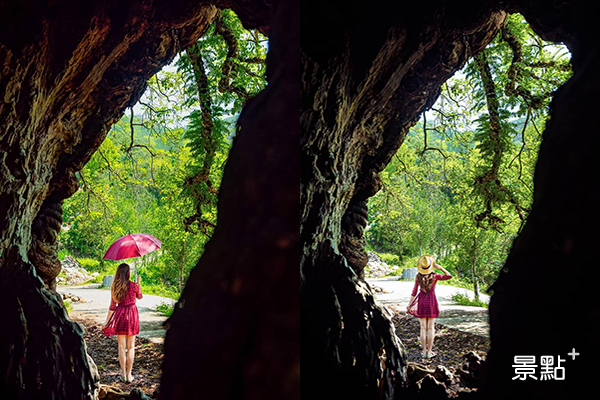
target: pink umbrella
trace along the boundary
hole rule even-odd
[[[141,256],[161,248],[161,241],[149,234],[130,234],[116,240],[109,248],[103,258],[110,260],[119,260]]]

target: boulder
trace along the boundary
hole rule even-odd
[[[408,382],[418,382],[426,376],[431,375],[435,372],[433,371],[413,363],[409,363],[407,368],[407,372],[406,374]]]
[[[366,277],[375,278],[384,276],[395,272],[395,269],[391,267],[380,258],[376,253],[372,252],[368,252],[368,259],[367,266],[365,272]]]
[[[66,256],[61,263],[62,272],[64,273],[65,277],[60,276],[56,279],[58,283],[69,285],[75,285],[84,283],[90,280],[99,274],[97,273],[91,275],[81,266],[77,260],[70,256]]]

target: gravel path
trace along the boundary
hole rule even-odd
[[[440,317],[436,319],[436,323],[481,336],[485,337],[489,337],[489,327],[487,309],[482,307],[466,306],[457,305],[452,300],[452,296],[456,293],[460,293],[473,298],[473,292],[469,290],[446,285],[437,284],[435,289],[440,307]],[[414,281],[401,281],[395,276],[391,277],[366,279],[367,283],[374,289],[375,298],[378,303],[387,307],[395,311],[405,311],[411,296],[414,285]],[[485,301],[489,301],[489,295],[480,294],[480,300]]]
[[[68,293],[83,298],[86,302],[72,302],[73,309],[70,313],[71,318],[91,319],[101,325],[105,322],[110,302],[110,288],[103,289],[99,289],[100,284],[88,284],[90,285],[72,286],[58,286],[57,291],[60,293]],[[175,304],[176,300],[154,295],[150,295],[144,294],[142,299],[137,301],[137,305],[140,317],[140,332],[139,336],[146,338],[155,343],[162,343],[166,332],[162,325],[166,317],[155,311],[156,306],[162,303]]]

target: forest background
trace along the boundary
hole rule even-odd
[[[59,239],[59,260],[71,254],[88,272],[100,272],[95,281],[100,282],[103,276],[113,274],[120,262],[104,260],[103,256],[112,242],[128,233],[149,233],[163,242],[160,250],[137,259],[123,260],[135,266],[141,277],[143,292],[178,298],[191,269],[195,266],[216,224],[217,200],[223,169],[236,132],[236,122],[243,105],[265,86],[267,38],[257,30],[246,31],[232,10],[220,10],[210,28],[195,45],[177,56],[175,62],[150,79],[142,99],[111,129],[105,141],[78,175],[79,190],[63,204],[63,224]]]
[[[381,175],[383,187],[368,203],[369,215],[366,231],[367,250],[376,251],[388,264],[397,266],[394,274],[400,275],[404,268],[415,268],[418,257],[424,254],[435,254],[438,262],[455,276],[448,284],[473,289],[477,301],[481,289],[487,290],[502,269],[513,241],[524,225],[533,200],[533,177],[543,130],[548,121],[550,102],[554,91],[571,76],[570,53],[564,45],[545,42],[533,32],[520,14],[513,14],[508,17],[494,41],[443,86],[441,94],[436,103],[410,131],[404,143]]]
[[[487,289],[502,268],[512,242],[524,224],[532,203],[534,170],[552,95],[571,75],[570,55],[565,46],[545,42],[532,31],[521,15],[509,15],[495,40],[443,86],[439,99],[408,134],[405,141],[381,175],[384,188],[368,202],[367,250],[378,252],[388,264],[397,266],[395,274],[415,266],[419,255],[432,254],[456,277],[451,284],[474,289],[477,298],[481,286]],[[106,140],[78,176],[80,190],[63,204],[63,228],[59,236],[59,259],[72,254],[89,272],[101,272],[97,279],[114,272],[118,263],[101,259],[112,241],[129,233],[150,233],[164,242],[161,250],[134,261],[142,278],[144,292],[178,298],[189,274],[202,253],[216,223],[216,204],[223,168],[236,131],[235,124],[242,106],[265,86],[265,63],[267,40],[260,32],[245,30],[233,12],[223,9],[206,34],[191,48],[179,55],[176,62],[152,78],[142,99],[110,132]]]

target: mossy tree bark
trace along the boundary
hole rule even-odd
[[[271,3],[273,11],[267,60],[267,87],[245,105],[238,122],[239,129],[228,158],[219,192],[217,225],[200,261],[192,271],[172,317],[166,322],[169,327],[165,341],[165,354],[160,394],[165,399],[299,399],[300,379],[298,269],[300,248],[298,203],[299,131],[300,82],[299,37],[300,23],[299,0],[278,0]]]
[[[596,367],[600,352],[597,339],[600,335],[600,300],[593,288],[594,280],[582,283],[590,277],[594,277],[598,264],[591,250],[597,247],[597,235],[593,233],[600,220],[600,171],[598,157],[600,122],[591,116],[597,112],[600,87],[600,44],[597,40],[597,17],[600,13],[600,5],[596,2],[573,1],[548,3],[540,2],[516,2],[512,9],[523,14],[535,31],[545,39],[566,43],[572,54],[573,77],[555,93],[551,106],[551,115],[545,129],[534,176],[534,202],[522,232],[515,241],[505,265],[492,287],[493,293],[489,307],[491,347],[487,360],[487,369],[480,393],[484,399],[527,398],[536,399],[583,398],[596,391]],[[518,355],[535,355],[538,379],[515,380],[514,358]],[[554,364],[550,369],[564,368],[565,379],[540,381],[541,356],[552,356]],[[574,350],[581,355],[568,355]]]

